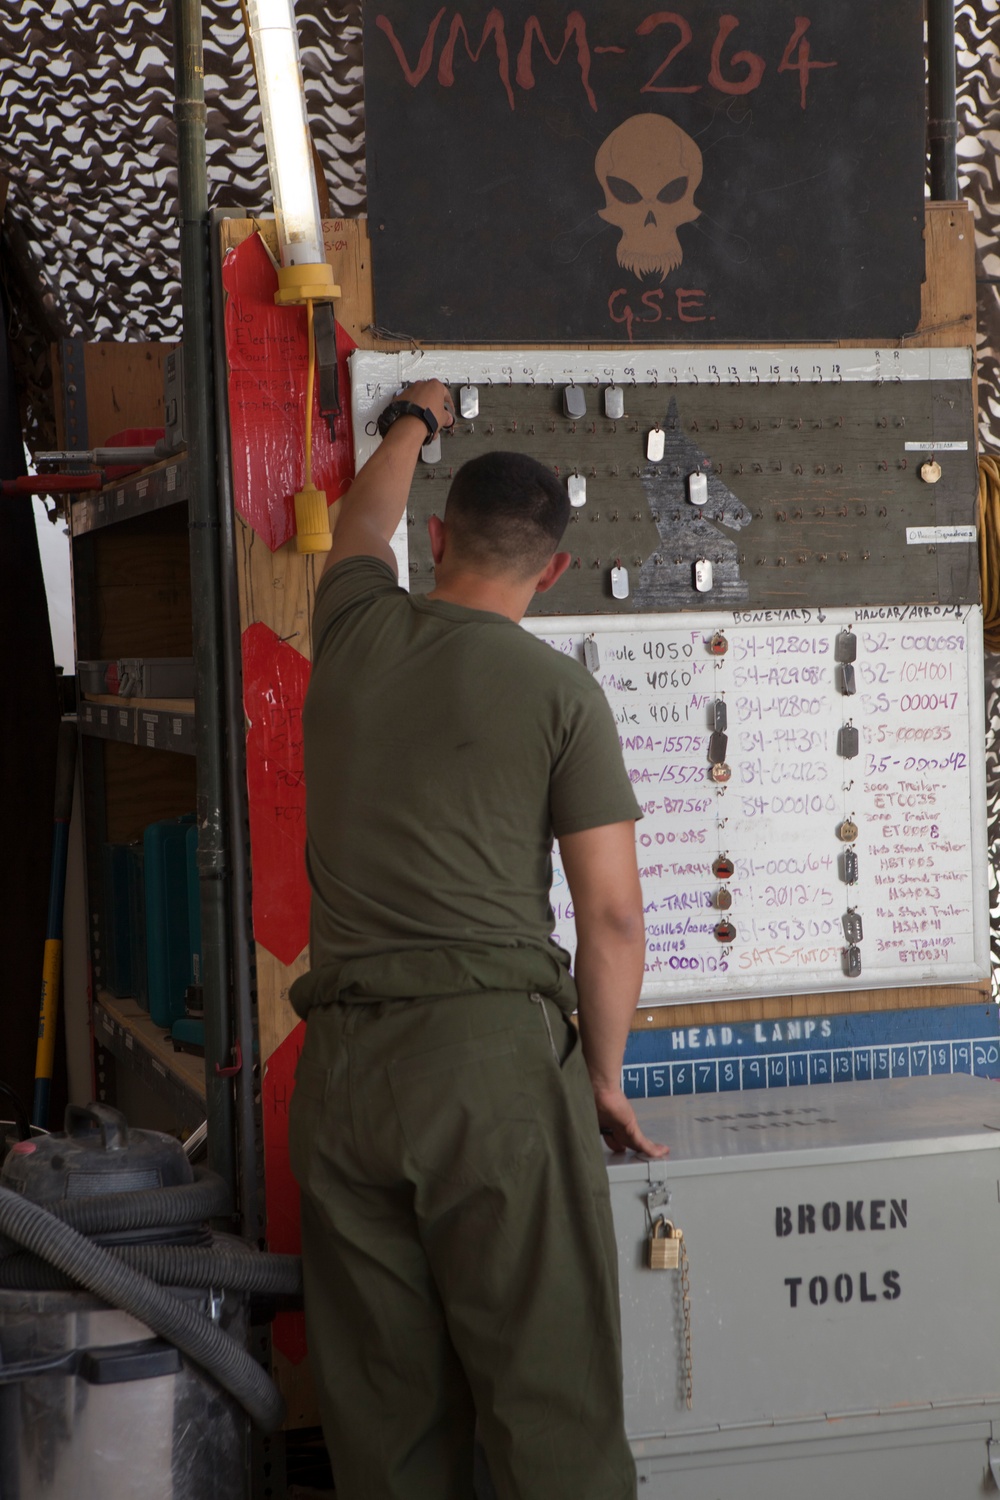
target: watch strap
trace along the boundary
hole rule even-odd
[[[395,421],[404,416],[414,416],[422,420],[427,428],[428,440],[432,439],[437,432],[439,424],[435,415],[429,408],[422,407],[413,402],[405,400],[395,400],[390,403],[379,416],[376,424],[379,434],[384,437]]]

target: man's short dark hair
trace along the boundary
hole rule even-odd
[[[523,579],[541,571],[554,553],[568,521],[570,506],[566,485],[553,471],[531,457],[513,452],[491,452],[465,462],[454,476],[447,498],[445,516],[457,557],[479,571],[512,574]]]

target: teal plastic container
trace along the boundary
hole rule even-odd
[[[193,822],[186,830],[186,855],[188,902],[189,958],[189,983],[197,993],[197,1005],[192,1007],[201,1010],[200,993],[202,981],[201,948],[201,922],[200,889],[197,864],[198,830]]]
[[[205,1044],[204,1019],[186,1016],[174,1022],[171,1028],[171,1036],[175,1050],[204,1056]]]
[[[129,845],[108,843],[102,846],[102,864],[104,907],[104,949],[105,953],[104,980],[110,993],[118,998],[133,997],[136,991],[134,972],[134,947],[129,888]]]
[[[193,824],[193,814],[179,819],[161,821],[147,826],[143,836],[143,855],[145,896],[148,1008],[152,1021],[168,1030],[185,1012],[185,992],[191,980],[191,957],[189,913],[188,834]]]
[[[146,942],[146,918],[144,864],[144,850],[141,840],[126,845],[128,905],[128,922],[131,942],[133,995],[139,1005],[148,1010],[149,1006]]]

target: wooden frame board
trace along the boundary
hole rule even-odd
[[[975,348],[975,254],[972,217],[964,203],[929,203],[925,213],[926,275],[921,294],[921,321],[916,333],[901,341],[901,347],[914,348],[964,345]],[[318,573],[316,559],[296,554],[293,543],[272,554],[238,518],[239,591],[242,629],[259,621],[310,657],[309,621]],[[746,1021],[808,1014],[834,1014],[841,1010],[894,1009],[967,1003],[989,993],[989,980],[972,984],[871,991],[750,998],[703,1005],[692,1003],[669,1008],[669,1024],[695,1024],[709,1013],[716,1020]],[[326,220],[323,233],[328,256],[343,294],[336,308],[338,320],[360,348],[389,352],[412,348],[409,340],[396,338],[375,324],[368,220]],[[292,978],[306,966],[305,954],[286,965],[262,948],[258,953],[258,998],[263,1058],[269,1056],[297,1024],[287,997]],[[230,219],[221,224],[222,254],[259,230],[276,249],[273,221]],[[637,1030],[668,1023],[666,1012],[638,1010],[635,1022]],[[825,347],[832,349],[856,347],[860,341],[842,340]],[[768,345],[747,345],[758,350]]]

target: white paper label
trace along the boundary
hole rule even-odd
[[[933,453],[950,452],[963,452],[968,451],[968,441],[953,441],[905,442],[904,447],[905,451]]]
[[[964,526],[948,526],[910,527],[906,528],[906,536],[907,544],[930,544],[959,543],[974,544],[976,540],[976,527],[971,525]]]

